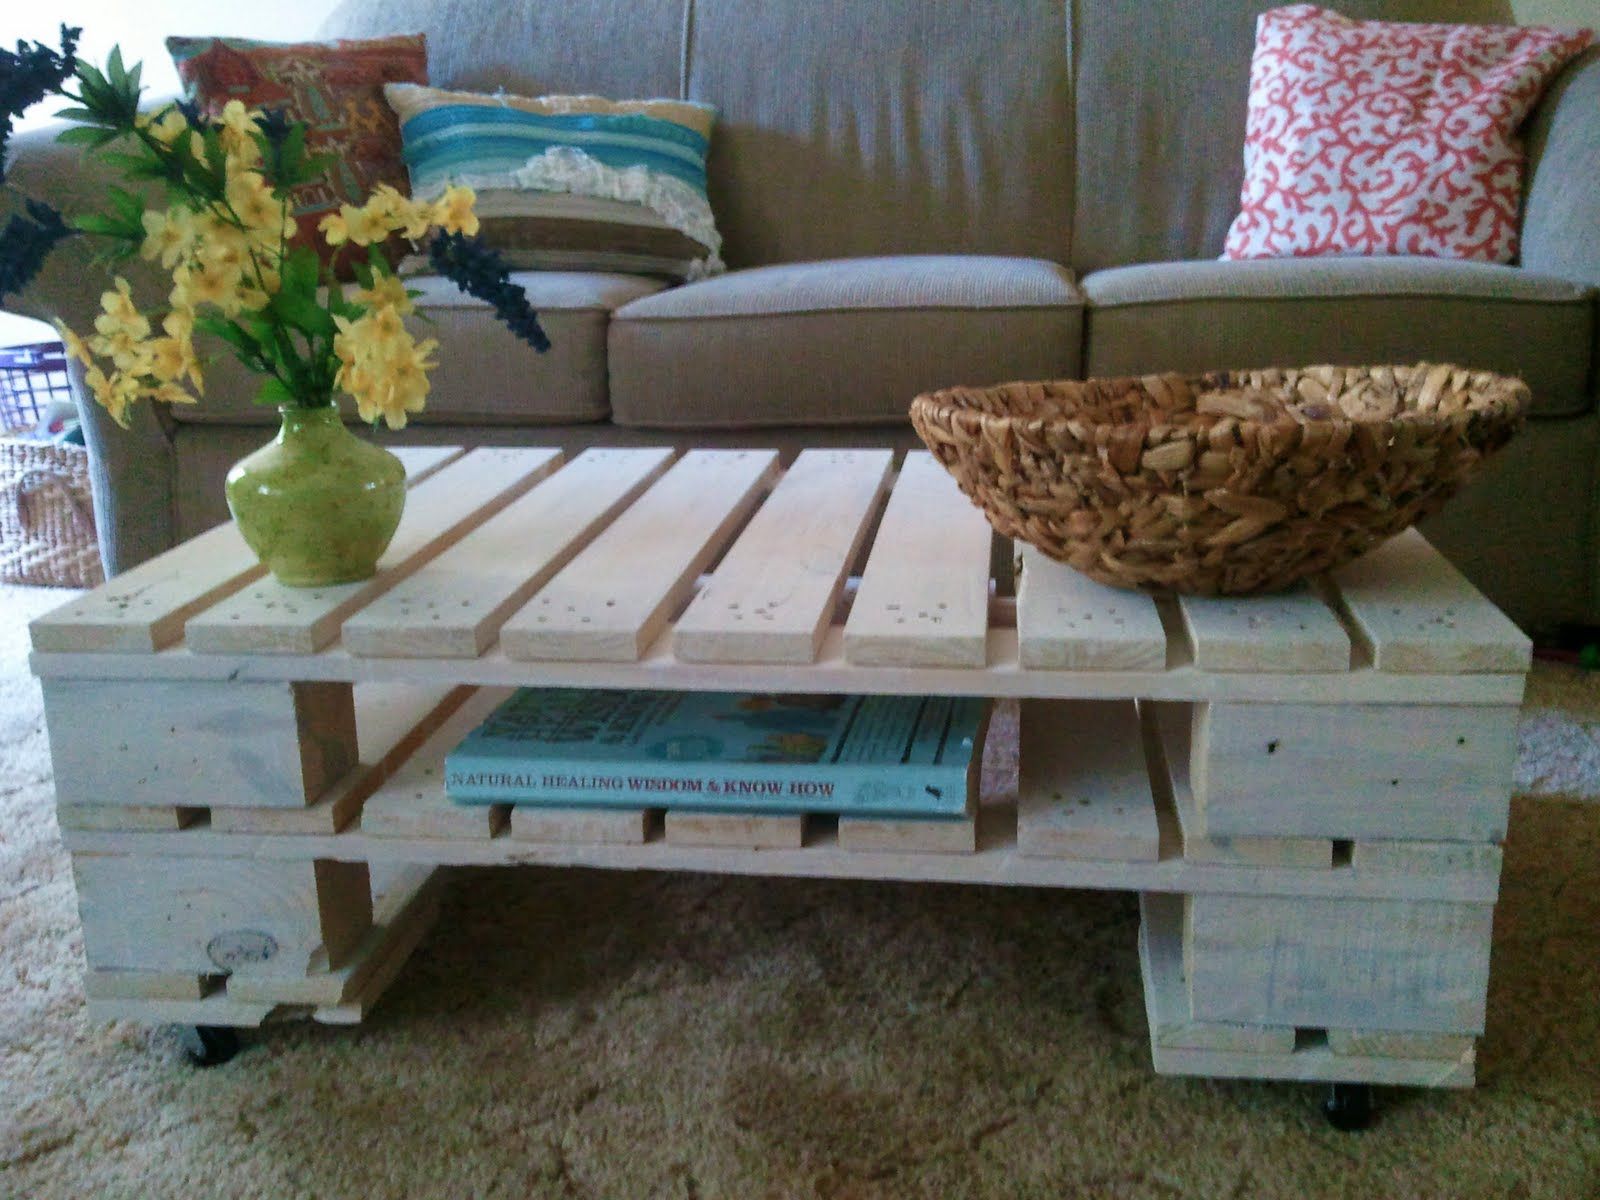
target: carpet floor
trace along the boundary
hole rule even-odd
[[[440,921],[368,1024],[354,1030],[285,1023],[251,1036],[232,1064],[203,1072],[186,1065],[172,1031],[87,1023],[81,981],[82,950],[68,861],[53,818],[49,764],[36,684],[26,675],[26,618],[63,601],[64,593],[0,587],[0,1197],[297,1197],[890,1198],[1387,1198],[1600,1198],[1600,806],[1600,677],[1541,665],[1531,684],[1495,939],[1488,1022],[1474,1091],[1381,1091],[1379,1123],[1363,1134],[1338,1134],[1323,1122],[1314,1086],[1156,1078],[1151,1071],[1136,954],[1137,903],[1128,894],[544,870],[454,872]],[[986,787],[1008,786],[1002,736]]]

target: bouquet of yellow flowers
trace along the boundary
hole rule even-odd
[[[35,202],[7,228],[0,258],[0,295],[24,285],[54,241],[79,231],[108,239],[112,262],[138,255],[170,271],[172,284],[164,307],[142,307],[121,275],[103,295],[92,333],[58,328],[69,354],[83,364],[87,388],[121,425],[139,400],[187,405],[204,392],[204,369],[193,338],[198,333],[216,337],[264,381],[256,398],[260,403],[314,408],[333,405],[339,391],[351,396],[362,419],[398,428],[425,405],[437,342],[415,339],[405,325],[414,296],[395,275],[381,247],[395,235],[428,245],[433,268],[489,302],[513,331],[541,351],[549,347],[535,314],[494,253],[474,240],[479,227],[471,189],[452,187],[433,203],[417,203],[385,184],[359,206],[345,205],[321,220],[318,230],[328,247],[363,246],[368,254],[355,268],[357,286],[346,290],[311,245],[298,243],[290,191],[321,174],[326,164],[305,152],[305,126],[278,112],[251,110],[235,99],[212,121],[185,103],[141,113],[138,65],[128,71],[115,50],[104,73],[73,58],[76,30],[64,30],[61,55],[35,46],[31,59],[9,54],[11,92],[31,68],[40,94],[54,91],[75,103],[61,114],[80,122],[61,137],[105,154],[130,180],[160,186],[165,201],[153,207],[129,190],[111,188],[109,212],[81,214],[66,223],[47,205]]]

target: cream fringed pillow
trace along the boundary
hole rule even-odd
[[[715,110],[708,105],[670,100],[613,101],[591,96],[524,97],[449,91],[398,83],[384,91],[400,122],[404,156],[415,198],[433,199],[450,183],[469,185],[477,192],[481,236],[514,266],[526,269],[602,271],[691,279],[721,271],[720,242],[707,196],[705,165]]]

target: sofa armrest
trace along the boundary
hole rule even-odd
[[[128,430],[120,429],[84,389],[81,369],[75,363],[70,376],[90,455],[94,508],[106,575],[114,575],[171,546],[174,539],[173,507],[174,449],[167,417],[147,404],[133,406]],[[0,190],[0,222],[20,203],[18,193],[50,203],[68,215],[103,208],[106,187],[120,180],[111,168],[78,149],[55,141],[62,125],[52,125],[20,133],[10,143],[7,189]],[[111,286],[109,271],[92,261],[96,249],[93,238],[73,237],[57,245],[36,281],[21,295],[7,300],[7,310],[46,321],[59,320],[78,333],[91,332],[101,293]],[[153,265],[134,259],[118,266],[143,304],[164,299],[171,286]]]
[[[1525,268],[1600,287],[1600,162],[1600,46],[1574,59],[1553,83],[1527,125],[1526,142],[1529,169],[1523,221],[1521,259]]]

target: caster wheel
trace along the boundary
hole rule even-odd
[[[210,1026],[182,1026],[179,1031],[180,1039],[187,1057],[194,1066],[203,1068],[221,1065],[231,1060],[239,1052],[240,1044],[237,1032],[232,1027]]]
[[[1330,1091],[1322,1106],[1323,1113],[1330,1125],[1342,1132],[1355,1132],[1367,1129],[1372,1122],[1374,1110],[1370,1084],[1336,1083],[1330,1086]]]

